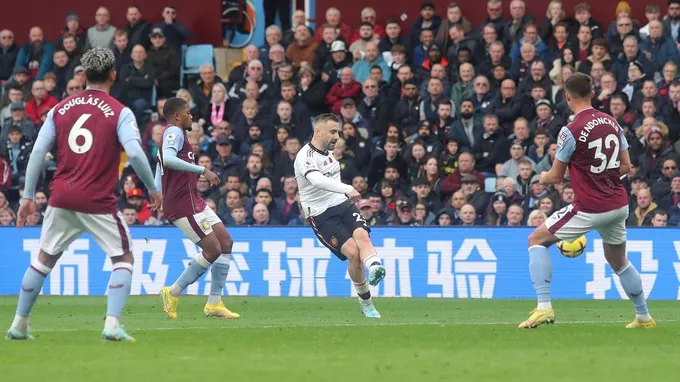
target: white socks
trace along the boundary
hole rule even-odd
[[[25,316],[15,315],[15,317],[11,327],[21,332],[26,332],[28,328],[29,317]]]
[[[547,310],[552,308],[551,302],[538,302],[537,307],[538,310]]]
[[[105,323],[105,328],[112,329],[117,329],[119,326],[119,321],[118,317],[112,316],[106,316]]]
[[[376,263],[374,262],[381,263],[379,258],[378,258],[377,254],[373,254],[366,258],[363,262],[366,269],[370,269],[371,264]]]

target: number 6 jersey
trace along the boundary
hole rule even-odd
[[[55,142],[57,167],[54,177],[50,184],[51,195],[48,205],[89,214],[115,214],[117,210],[117,200],[115,190],[119,176],[119,166],[123,144],[131,140],[141,141],[139,130],[134,116],[131,110],[103,91],[94,89],[88,89],[83,92],[65,99],[50,110],[40,132],[38,140],[47,138]]]
[[[580,211],[591,213],[601,213],[615,210],[628,204],[627,194],[620,178],[620,152],[628,150],[628,144],[623,130],[612,116],[590,108],[578,113],[571,123],[561,129],[558,137],[556,159],[568,164],[570,181],[574,189],[574,206]]]

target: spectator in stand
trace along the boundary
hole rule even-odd
[[[56,50],[53,57],[54,67],[52,73],[54,74],[56,83],[55,89],[57,94],[59,94],[60,99],[65,92],[68,80],[72,78],[74,69],[75,67],[70,65],[69,59],[66,51],[62,50]]]
[[[651,221],[651,227],[667,227],[668,221],[668,213],[664,211],[658,209],[654,211]]]
[[[501,86],[500,93],[491,104],[489,107],[489,113],[495,114],[495,118],[497,119],[501,129],[500,131],[501,135],[509,135],[514,121],[522,115],[522,109],[524,100],[522,95],[516,96],[516,87],[515,82],[511,79],[507,79],[502,82]]]
[[[220,136],[216,142],[216,147],[217,155],[211,160],[216,173],[219,173],[221,178],[222,182],[227,183],[228,176],[233,173],[240,173],[242,169],[242,161],[240,157],[232,152],[232,142],[227,136]],[[226,190],[220,190],[223,192]]]
[[[643,71],[648,78],[654,78],[655,66],[638,47],[638,41],[636,37],[632,35],[628,35],[623,42],[623,54],[613,63],[612,70],[616,77],[617,83],[620,90],[628,81],[628,68],[631,62],[638,61],[642,66],[644,70]]]
[[[577,60],[581,62],[586,61],[588,57],[592,54],[591,47],[592,49],[592,42],[597,39],[602,37],[594,38],[593,33],[590,26],[586,25],[580,25],[577,30],[576,39],[572,44],[575,48],[575,50],[578,45],[577,54]]]
[[[452,42],[459,43],[462,38],[457,41],[451,36],[451,31],[454,26],[459,26],[457,34],[464,36],[472,31],[472,25],[467,18],[462,15],[462,11],[460,7],[457,3],[453,2],[448,4],[446,18],[443,19],[437,32],[436,31],[435,41],[442,45],[443,47],[448,48]]]
[[[78,45],[76,41],[76,37],[69,33],[65,33],[61,35],[62,39],[62,46],[68,57],[68,64],[69,68],[73,71],[75,67],[80,66],[80,60],[83,54],[82,49]]]
[[[138,121],[141,121],[146,110],[150,109],[151,105],[151,99],[155,78],[151,64],[147,58],[146,49],[141,45],[137,45],[133,47],[131,56],[132,60],[129,64],[123,66],[121,73],[121,82],[124,87],[124,100],[126,105],[130,107]],[[135,8],[129,8],[134,10]]]
[[[649,23],[655,20],[660,21],[661,19],[660,12],[660,8],[658,4],[647,4],[645,8],[645,16],[648,22],[648,23],[639,29],[639,36],[642,40],[646,39],[649,35]],[[662,28],[664,29],[664,35],[667,35],[664,27],[662,24]],[[669,3],[670,6],[670,0]]]
[[[633,28],[633,22],[630,16],[626,15],[622,15],[617,18],[616,23],[616,34],[608,37],[609,52],[612,57],[619,57],[623,49],[623,42],[626,37],[631,36],[635,37],[637,41],[638,37]]]
[[[611,22],[607,30],[606,37],[608,39],[615,37],[619,34],[618,20],[623,17],[627,17],[631,18],[631,24],[632,32],[637,36],[639,36],[640,23],[636,20],[632,20],[632,10],[630,6],[627,1],[620,1],[617,5],[615,15],[615,20]]]
[[[151,211],[149,208],[149,202],[144,199],[142,189],[137,188],[130,190],[127,194],[127,203],[135,209],[137,216],[137,220],[140,224],[144,224],[151,216]]]
[[[521,161],[525,160],[529,161],[533,169],[536,164],[533,160],[525,155],[526,150],[521,141],[519,140],[514,140],[510,148],[510,159],[504,162],[499,172],[499,176],[515,178],[519,175],[519,165]]]
[[[282,33],[280,28],[276,25],[269,25],[265,31],[265,43],[259,47],[259,56],[261,61],[265,67],[270,68],[270,50],[273,46],[278,45],[280,46],[282,38]],[[280,50],[283,51],[283,48]]]
[[[480,217],[484,216],[487,207],[489,203],[490,195],[483,190],[479,185],[475,176],[471,175],[465,175],[461,177],[461,189],[466,196],[467,200],[467,203],[473,206],[476,212],[476,217]]]
[[[24,136],[31,140],[34,140],[36,133],[35,125],[26,114],[25,107],[23,102],[18,102],[10,104],[7,108],[10,114],[8,118],[4,119],[0,135],[0,142],[7,142],[9,132],[11,128],[18,127],[21,131],[23,136]]]
[[[588,26],[593,38],[601,38],[605,37],[605,31],[602,30],[602,26],[600,22],[596,20],[592,19],[591,8],[589,4],[585,2],[577,4],[574,8],[574,17],[576,21],[569,32],[570,36],[576,36],[579,32],[581,26]]]
[[[666,62],[680,62],[680,54],[676,45],[676,43],[667,36],[663,35],[663,26],[661,22],[657,20],[654,20],[649,22],[649,37],[640,43],[640,48],[647,56],[655,66],[655,72],[661,73]]]
[[[636,227],[649,226],[651,223],[651,219],[654,214],[654,211],[658,208],[657,204],[653,201],[651,193],[648,188],[643,188],[637,191],[637,206],[629,216],[625,224],[630,227]]]
[[[190,30],[183,24],[177,20],[177,10],[175,6],[170,4],[166,4],[163,9],[162,14],[163,20],[158,22],[154,25],[154,29],[159,27],[162,31],[162,33],[167,39],[167,44],[172,48],[180,52],[182,46],[190,34]]]
[[[501,0],[487,0],[487,16],[482,22],[479,31],[480,36],[486,32],[485,27],[490,26],[494,29],[496,36],[494,40],[505,41],[504,35],[505,28],[508,21],[502,17],[502,4]]]
[[[573,20],[567,18],[566,12],[564,9],[562,0],[551,0],[548,5],[546,12],[546,15],[543,20],[539,34],[542,40],[547,42],[552,37],[556,38],[555,33],[557,26],[561,24],[565,29],[564,33],[568,36],[568,27],[572,22]]]
[[[469,152],[464,152],[460,154],[458,163],[459,165],[458,171],[450,174],[442,181],[441,188],[441,195],[444,200],[450,197],[450,196],[461,188],[461,180],[463,176],[470,175],[475,177],[480,188],[484,187],[485,178],[479,171],[475,170],[475,162],[474,155]]]
[[[199,74],[200,78],[196,83],[190,86],[189,90],[198,110],[203,110],[210,102],[210,98],[212,95],[212,90],[215,83],[222,83],[222,79],[215,74],[215,69],[213,65],[208,63],[201,66]]]
[[[226,86],[229,90],[235,83],[244,79],[249,63],[255,60],[259,60],[259,50],[255,45],[251,44],[244,49],[245,53],[246,59],[242,64],[232,69],[229,75],[228,81]]]
[[[62,98],[64,98],[75,95],[84,91],[86,89],[80,81],[76,79],[73,79],[68,81],[66,88],[66,93],[64,97]]]
[[[371,69],[376,66],[380,67],[382,70],[384,80],[389,82],[391,74],[391,71],[389,67],[385,62],[379,53],[377,43],[375,42],[368,42],[366,45],[366,51],[364,57],[353,64],[352,68],[356,81],[363,82],[369,78]]]
[[[341,13],[337,8],[331,7],[326,12],[325,19],[326,17],[325,23],[320,23],[316,25],[328,24],[336,28],[337,35],[341,37],[346,42],[350,41],[352,32],[350,27],[346,24],[342,23],[341,18]],[[315,35],[315,39],[320,42],[323,37],[323,28],[317,28]],[[295,31],[296,35],[298,31],[297,26],[304,25],[303,23],[297,25]]]
[[[0,145],[0,157],[5,158],[10,165],[12,170],[12,184],[19,184],[19,180],[25,177],[25,173],[28,162],[33,146],[32,140],[23,135],[22,129],[18,126],[11,126],[8,132],[8,138]]]
[[[14,68],[14,73],[20,70],[27,70],[28,80],[41,80],[46,72],[51,71],[53,65],[52,61],[54,50],[54,46],[43,38],[43,30],[39,27],[35,26],[30,29],[29,36],[30,42],[24,43],[18,53]]]
[[[8,29],[0,30],[0,94],[1,92],[1,88],[4,88],[11,76],[13,71],[19,50],[19,49],[14,39],[14,35],[12,31]]]
[[[321,75],[321,79],[330,87],[336,84],[340,79],[340,74],[343,68],[347,67],[351,67],[352,63],[353,63],[351,55],[347,55],[346,46],[344,42],[339,40],[337,40],[332,43],[330,51],[330,58],[323,67]]]
[[[531,64],[537,60],[536,51],[534,45],[528,43],[524,43],[520,49],[520,58],[516,60],[513,60],[512,65],[510,71],[510,78],[518,82],[530,75]]]
[[[315,117],[321,114],[328,112],[328,108],[325,102],[325,97],[327,89],[327,86],[311,67],[307,66],[303,66],[300,70],[298,74],[299,81],[297,89],[297,96],[306,106],[309,112],[310,117]]]
[[[26,114],[36,126],[40,124],[40,116],[51,109],[59,103],[57,99],[48,94],[45,85],[43,81],[35,81],[32,86],[32,98],[26,104]]]
[[[140,45],[146,49],[147,49],[152,45],[149,37],[152,27],[149,23],[142,19],[142,15],[139,6],[135,5],[129,5],[127,9],[126,18],[128,22],[125,28],[126,29],[129,41],[129,45],[133,47]]]
[[[674,174],[678,171],[677,162],[673,159],[667,159],[663,161],[662,168],[662,176],[655,181],[650,183],[650,187],[654,200],[658,200],[660,201],[666,197],[671,191],[671,185]],[[666,210],[669,209],[667,204],[659,202],[660,206]]]
[[[366,22],[362,22],[358,29],[359,37],[350,44],[349,50],[353,57],[354,62],[365,58],[366,54],[366,47],[368,43],[374,43],[378,45],[380,40],[373,33],[373,24]],[[325,27],[324,29],[326,30],[329,28]]]
[[[308,27],[302,25],[297,27],[295,35],[295,42],[288,46],[286,53],[286,57],[295,67],[300,68],[304,63],[313,67],[315,63],[314,61],[315,53],[319,45],[319,42],[313,39]]]
[[[292,21],[292,25],[287,29],[283,28],[283,35],[281,43],[282,45],[287,46],[291,44],[294,40],[294,36],[297,26],[302,25],[306,25],[306,13],[302,10],[297,10],[293,12]]]
[[[385,37],[385,29],[380,25],[376,23],[377,15],[376,17],[376,12],[372,7],[367,7],[361,10],[361,23],[367,23],[371,24],[372,28],[372,34],[379,40]],[[350,45],[351,44],[363,37],[360,36],[360,27],[357,31],[356,29],[349,41]]]
[[[155,77],[154,81],[157,91],[157,96],[165,98],[173,96],[177,89],[179,89],[180,63],[181,59],[177,50],[168,44],[163,29],[158,27],[153,29],[150,36],[151,40],[151,46],[148,53],[148,59]],[[166,7],[166,10],[170,8]]]
[[[354,75],[352,69],[347,66],[340,71],[340,81],[334,84],[327,93],[325,99],[331,113],[335,114],[339,114],[343,100],[347,98],[357,98],[360,96],[362,89],[362,84],[354,80]]]
[[[506,56],[504,45],[499,41],[493,41],[488,47],[488,53],[485,53],[482,61],[478,61],[479,65],[477,72],[491,78],[495,67],[502,66],[507,71],[509,72],[513,63],[507,54]]]
[[[395,45],[399,45],[403,48],[407,46],[408,42],[406,38],[401,35],[401,28],[399,20],[395,19],[387,19],[385,29],[386,36],[380,40],[378,47],[386,62],[391,65],[394,60],[392,50]],[[406,51],[409,49],[403,49]]]
[[[226,104],[228,99],[226,89],[222,83],[215,83],[212,90],[212,96],[209,104],[204,107],[200,112],[200,117],[198,124],[203,128],[204,134],[211,135],[212,130],[222,121],[228,121],[230,117],[226,112],[227,108]]]
[[[9,84],[6,89],[5,94],[0,103],[0,127],[3,127],[4,121],[11,117],[10,112],[10,105],[14,103],[20,103],[25,106],[24,98],[24,94],[20,87],[16,84]]]
[[[653,182],[663,174],[661,172],[664,160],[673,159],[677,161],[677,157],[673,146],[664,140],[664,135],[658,127],[653,127],[649,132],[646,140],[647,148],[643,154],[639,157],[640,169],[640,173],[647,179]]]
[[[78,14],[74,12],[71,12],[67,14],[65,22],[65,26],[62,31],[60,35],[55,42],[56,49],[65,49],[63,42],[66,35],[72,35],[76,41],[77,48],[80,52],[85,49],[87,42],[87,31],[81,26],[80,21]]]
[[[428,43],[424,45],[429,46],[434,40],[434,34],[439,30],[441,23],[441,17],[435,14],[435,7],[433,2],[429,1],[425,1],[421,3],[420,13],[420,17],[413,23],[409,29],[407,41],[408,43],[409,53],[413,52],[418,46],[423,44],[423,37],[422,30],[428,30],[432,33],[427,34]],[[421,62],[417,62],[415,55],[410,55],[415,65],[420,65]]]
[[[526,5],[524,0],[511,0],[509,4],[511,19],[507,21],[505,28],[503,32],[503,36],[508,46],[512,46],[514,43],[518,42],[523,38],[527,38],[525,27],[530,24],[536,25],[536,22],[533,16],[526,14]],[[536,31],[536,36],[540,42],[540,38],[538,35],[538,31]]]
[[[135,225],[139,225],[141,224],[137,219],[137,212],[134,206],[133,206],[129,204],[124,205],[124,206],[121,211],[125,220],[126,224],[129,226]]]
[[[96,24],[88,29],[86,35],[86,42],[85,46],[86,50],[93,48],[110,48],[115,36],[117,29],[115,26],[109,24],[110,18],[110,14],[107,8],[103,7],[100,7],[96,10],[95,19]]]

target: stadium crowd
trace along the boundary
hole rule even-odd
[[[629,4],[622,0],[611,14],[616,18],[608,27],[593,19],[587,2],[565,10],[560,0],[551,0],[541,21],[526,13],[525,0],[508,1],[510,18],[503,18],[501,0],[487,0],[488,17],[479,25],[471,25],[456,2],[441,10],[426,0],[420,7],[420,18],[410,25],[391,18],[380,26],[373,8],[363,8],[358,29],[352,31],[335,8],[328,9],[315,31],[305,25],[305,12],[294,11],[291,29],[267,26],[265,45],[245,47],[245,62],[233,68],[228,78],[219,78],[212,63],[201,66],[199,76],[180,89],[181,46],[190,34],[173,5],[162,9],[163,20],[153,25],[145,21],[138,5],[126,8],[128,25],[110,26],[108,9],[98,8],[93,26],[87,28],[76,13],[66,15],[65,26],[56,42],[46,41],[39,26],[29,28],[29,42],[18,46],[15,35],[26,31],[0,30],[0,127],[0,225],[13,225],[31,147],[47,112],[63,98],[84,90],[85,80],[78,58],[90,47],[110,47],[116,55],[118,78],[112,93],[136,114],[150,163],[156,167],[158,147],[166,123],[161,113],[166,98],[176,96],[189,101],[195,123],[188,135],[198,163],[219,174],[223,183],[213,189],[203,177],[195,187],[226,225],[307,225],[300,207],[292,160],[312,133],[312,119],[323,112],[340,115],[341,136],[332,153],[341,164],[343,182],[353,185],[364,197],[357,205],[370,225],[538,226],[557,209],[573,201],[574,191],[567,179],[553,188],[540,184],[538,174],[550,168],[557,149],[557,133],[573,116],[566,103],[562,84],[576,70],[593,76],[595,90],[593,107],[611,114],[625,130],[634,167],[624,181],[630,196],[629,226],[680,226],[680,177],[677,154],[680,150],[680,82],[678,75],[680,36],[680,0],[669,0],[667,9],[648,4],[643,21],[634,20]],[[128,224],[168,225],[161,211],[150,212],[144,188],[129,166],[123,167],[119,187],[119,206]],[[36,200],[41,212],[29,218],[29,224],[39,225],[49,197],[49,180],[59,160],[51,153]]]

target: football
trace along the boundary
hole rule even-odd
[[[564,256],[570,258],[575,258],[581,255],[585,250],[587,243],[586,236],[582,236],[572,242],[562,241],[557,242],[557,247],[560,253]]]

